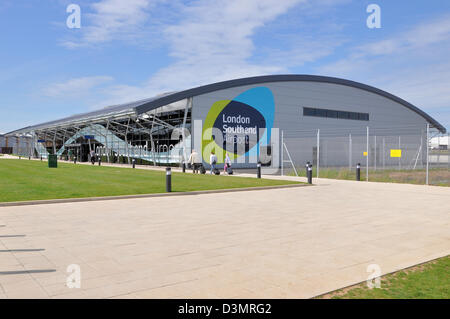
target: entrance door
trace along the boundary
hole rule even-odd
[[[89,158],[90,151],[89,146],[89,144],[82,144],[81,147],[81,162],[88,162]]]

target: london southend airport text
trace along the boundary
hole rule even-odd
[[[230,314],[271,314],[271,304],[229,304],[225,303],[220,307],[215,306],[199,305],[189,305],[187,302],[183,305],[178,306],[178,314],[195,314],[207,317],[211,316],[213,313]]]
[[[250,117],[245,117],[240,115],[238,116],[226,116],[224,113],[223,115],[222,121],[223,125],[223,133],[226,134],[226,133],[231,134],[229,133],[236,134],[256,134],[257,130],[257,126],[251,127],[245,127],[240,124],[250,124]],[[229,126],[229,124],[238,124],[240,125],[233,126]]]

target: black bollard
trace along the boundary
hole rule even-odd
[[[185,173],[186,167],[185,161],[184,163],[183,161],[182,168],[182,172]]]
[[[102,161],[101,157],[99,157],[98,164],[100,167],[101,165],[101,161]]]
[[[360,181],[360,163],[358,163],[356,167],[356,181]]]
[[[40,160],[42,161],[43,160],[41,155]]]
[[[308,169],[308,183],[311,184],[312,184],[312,164],[309,164]]]
[[[171,192],[171,169],[172,168],[168,167],[166,169],[166,192]]]
[[[310,163],[309,161],[308,161],[305,166],[305,175],[307,179],[308,177],[308,170]]]
[[[260,179],[261,177],[261,162],[258,162],[257,165],[257,178]]]
[[[76,164],[77,160],[76,156],[75,158],[74,156],[74,164]]]
[[[29,156],[29,160],[31,160],[31,156]]]
[[[132,167],[134,170],[136,162],[136,161],[134,158],[132,161]]]

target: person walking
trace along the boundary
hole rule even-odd
[[[90,154],[90,158],[92,165],[94,165],[96,160],[96,155],[94,150],[91,150]]]
[[[198,153],[193,149],[189,158],[188,162],[191,164],[193,171],[194,174],[198,173],[201,163],[201,161]]]
[[[231,168],[231,160],[228,153],[227,152],[225,158],[224,163],[225,161],[224,166],[224,173],[228,174],[228,168]]]
[[[210,174],[213,174],[214,170],[215,172],[217,161],[217,156],[216,156],[214,151],[211,151],[210,160],[211,169]]]

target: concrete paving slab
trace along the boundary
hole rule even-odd
[[[291,188],[190,196],[133,199],[0,208],[0,235],[22,234],[26,237],[0,237],[0,249],[46,249],[41,251],[17,253],[0,252],[0,271],[18,271],[26,269],[54,268],[57,272],[25,274],[0,275],[0,298],[198,298],[308,298],[366,280],[368,264],[377,263],[384,274],[450,254],[450,188],[412,185],[328,180],[315,180],[317,187]],[[67,266],[78,263],[81,270],[81,289],[66,287]],[[296,180],[304,179],[287,177]]]

